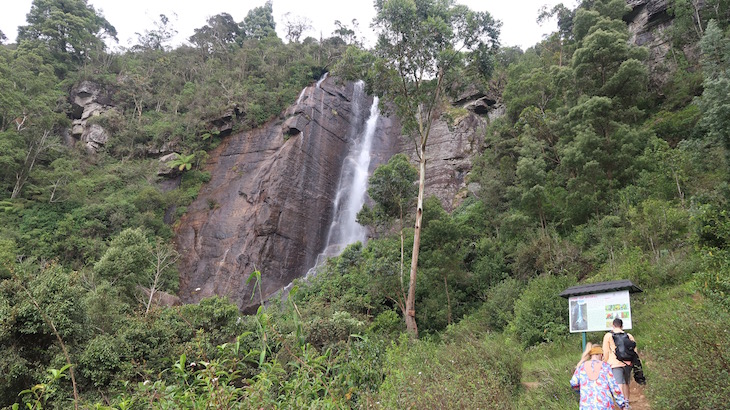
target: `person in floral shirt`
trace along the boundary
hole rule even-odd
[[[629,407],[625,399],[619,386],[615,380],[610,365],[602,361],[602,357],[603,351],[601,346],[588,343],[581,359],[570,381],[571,386],[580,392],[580,410],[612,410],[614,399],[618,406],[624,409],[628,409]]]

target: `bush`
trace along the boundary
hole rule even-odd
[[[396,334],[405,330],[404,321],[400,314],[394,310],[386,310],[375,317],[371,326],[370,331],[379,334],[388,336]]]
[[[646,346],[646,369],[648,383],[652,387],[646,391],[654,408],[673,410],[696,410],[725,408],[730,400],[730,349],[726,348],[730,345],[730,313],[706,302],[696,302],[697,295],[687,292],[686,287],[655,294],[653,298],[646,303],[650,310],[644,320],[652,324],[649,334],[643,335],[638,340]]]
[[[351,334],[356,334],[364,329],[364,323],[354,318],[348,312],[342,311],[338,311],[328,318],[318,318],[312,321],[305,326],[305,332],[307,335],[307,342],[318,348],[321,348],[337,342],[347,340]]]
[[[510,324],[509,330],[520,340],[525,347],[532,346],[542,342],[553,341],[565,337],[568,333],[568,300],[557,295],[574,283],[572,279],[565,277],[558,277],[545,275],[531,280],[522,294],[515,304],[514,309],[515,318]]]
[[[79,370],[82,376],[86,378],[92,383],[94,387],[106,387],[116,378],[126,379],[129,375],[128,373],[121,371],[123,366],[128,367],[129,363],[124,363],[125,355],[125,349],[119,341],[110,335],[100,335],[90,341],[81,355],[79,359]]]
[[[384,365],[385,379],[378,394],[374,399],[379,403],[381,408],[392,409],[461,408],[469,409],[513,409],[513,395],[521,377],[521,356],[515,345],[507,342],[503,337],[469,338],[459,342],[445,344],[426,341],[409,342],[405,335],[389,351]]]
[[[501,331],[506,328],[509,322],[513,320],[514,314],[515,301],[519,298],[524,285],[519,281],[513,278],[508,278],[489,289],[486,295],[486,300],[479,311],[479,315],[483,317],[486,325],[489,329],[496,331]]]

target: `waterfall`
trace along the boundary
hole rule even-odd
[[[296,100],[296,105],[299,105],[301,102],[307,89],[306,87],[304,88],[303,88],[298,97],[297,102]]]
[[[325,72],[322,77],[318,80],[316,84],[316,88],[320,88],[321,83],[327,78],[328,74],[328,72]]]
[[[337,255],[348,245],[359,241],[364,243],[367,238],[367,230],[356,221],[356,217],[365,202],[372,143],[379,117],[378,97],[374,97],[364,129],[360,131],[357,140],[343,163],[334,203],[333,219],[330,225],[324,250],[317,258],[316,264],[307,273],[307,277],[315,273],[318,266],[328,257]],[[360,113],[359,101],[362,97],[364,84],[361,80],[355,84],[353,99],[353,113]],[[359,118],[355,118],[352,124],[359,124]]]

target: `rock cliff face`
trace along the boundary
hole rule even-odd
[[[265,300],[295,279],[304,275],[324,249],[342,164],[362,124],[367,119],[371,98],[359,104],[360,113],[353,112],[353,84],[339,85],[336,79],[327,79],[319,87],[310,86],[302,94],[299,101],[285,112],[283,117],[258,129],[229,136],[210,156],[206,169],[212,176],[179,224],[176,241],[181,257],[180,298],[185,303],[193,303],[212,295],[227,296],[246,312],[258,306],[259,294],[250,299],[255,290],[253,283],[245,284],[254,269],[262,272],[261,289]],[[462,110],[462,116],[449,124],[441,119],[434,125],[428,149],[427,178],[427,196],[436,195],[448,211],[455,207],[466,188],[464,179],[471,167],[470,156],[476,152],[486,120],[470,111]],[[380,116],[371,153],[370,172],[399,151],[414,156],[413,143],[400,136],[400,125],[397,120]],[[473,103],[463,100],[460,105]]]
[[[630,41],[638,45],[649,48],[649,57],[647,64],[650,70],[651,87],[658,89],[667,81],[670,72],[678,67],[671,67],[672,59],[666,57],[671,50],[671,41],[666,31],[671,27],[673,20],[668,9],[671,3],[667,0],[627,0],[627,4],[633,9],[624,19],[627,23],[631,36]],[[688,45],[683,51],[690,61],[696,61],[697,50]]]
[[[180,222],[176,241],[181,257],[180,297],[184,303],[193,303],[212,295],[226,295],[244,310],[257,305],[259,294],[251,301],[255,284],[245,282],[254,270],[262,271],[261,290],[265,299],[305,273],[314,263],[317,254],[322,251],[333,210],[333,204],[342,163],[353,140],[354,118],[365,119],[369,103],[359,105],[365,114],[352,113],[353,84],[339,85],[333,80],[327,80],[319,86],[311,86],[304,91],[299,102],[284,113],[285,120],[274,121],[259,129],[229,136],[211,155],[206,168],[211,174],[211,178]],[[388,120],[384,119],[376,143],[380,148],[380,159],[387,159],[396,148],[389,148],[388,130],[392,129]]]
[[[443,118],[435,122],[432,128],[427,146],[426,185],[425,197],[436,196],[446,211],[451,212],[458,206],[465,197],[466,191],[466,177],[472,167],[472,157],[476,155],[483,140],[487,120],[483,117],[470,112],[450,123]],[[412,163],[417,164],[414,145],[410,140],[402,137],[399,150],[411,158]]]

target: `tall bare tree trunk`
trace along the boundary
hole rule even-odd
[[[423,210],[423,203],[425,187],[425,173],[426,169],[425,142],[422,142],[419,148],[419,187],[417,203],[417,208],[415,221],[414,240],[408,294],[406,302],[406,314],[405,319],[407,331],[414,337],[418,338],[418,331],[415,316],[415,290],[420,242],[422,224]]]

